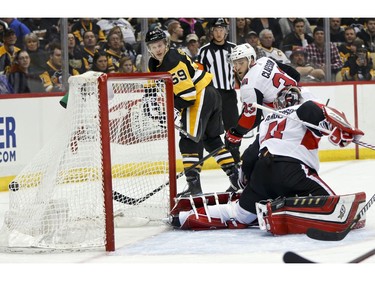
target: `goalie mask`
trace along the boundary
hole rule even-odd
[[[290,86],[283,88],[277,95],[273,103],[275,109],[279,109],[278,110],[286,108],[292,106],[300,104],[302,100],[301,93],[299,88],[295,86]]]

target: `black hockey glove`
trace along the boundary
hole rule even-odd
[[[243,135],[237,132],[235,128],[230,128],[226,133],[224,138],[225,142],[225,147],[230,150],[234,150],[239,148],[240,147],[243,136]]]

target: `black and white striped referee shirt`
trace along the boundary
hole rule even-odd
[[[213,83],[215,88],[225,90],[229,90],[234,89],[235,83],[233,67],[227,61],[227,56],[236,45],[234,43],[227,41],[222,45],[218,45],[212,42],[208,43],[200,48],[198,56],[198,62],[203,65],[204,69],[214,75]]]

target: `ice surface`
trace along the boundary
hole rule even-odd
[[[100,279],[101,273],[106,280],[118,278],[125,280],[153,280],[158,276],[164,280],[218,280],[239,278],[247,280],[258,278],[285,280],[328,280],[321,270],[334,271],[335,280],[352,280],[368,272],[375,262],[375,256],[364,261],[360,265],[344,266],[344,264],[375,247],[375,205],[367,211],[366,228],[352,231],[343,241],[327,242],[313,240],[304,235],[290,235],[274,237],[256,228],[237,230],[189,231],[174,230],[164,225],[155,226],[151,225],[138,228],[116,228],[116,252],[108,253],[101,250],[66,253],[39,254],[21,253],[0,253],[0,270],[21,273],[29,271],[37,273],[47,268],[60,271],[58,275],[50,275],[48,280],[55,280],[72,271],[86,280],[89,276]],[[352,161],[330,162],[321,163],[320,177],[338,194],[345,194],[365,191],[368,200],[374,193],[373,173],[375,169],[375,160],[356,160]],[[202,170],[201,179],[204,192],[225,191],[229,183],[227,178],[221,170]],[[287,251],[294,251],[307,258],[321,263],[317,271],[309,265],[283,265],[282,256]],[[8,208],[8,193],[0,193],[0,223],[2,226],[4,213]],[[185,180],[183,176],[178,182],[178,192],[184,188]],[[29,269],[20,271],[17,263]],[[70,265],[68,270],[62,270],[60,266]]]

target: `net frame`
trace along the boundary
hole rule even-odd
[[[109,122],[108,97],[109,96],[107,84],[109,80],[128,79],[140,78],[141,79],[161,79],[165,80],[167,101],[167,112],[174,112],[174,103],[173,84],[171,75],[168,73],[151,73],[129,73],[125,75],[121,73],[111,73],[103,75],[98,78],[99,84],[99,99],[101,106],[100,112],[101,124],[101,134],[103,146],[102,160],[103,164],[104,191],[106,216],[106,230],[107,236],[106,251],[114,251],[115,247],[113,215],[113,197],[111,166],[110,139]],[[176,196],[176,172],[175,159],[176,161],[175,148],[174,117],[172,114],[167,114],[167,119],[169,162],[170,164],[169,169],[170,205],[170,209],[172,209],[174,205],[174,199]]]
[[[108,89],[108,85],[112,82],[127,80],[135,81],[156,80],[162,79],[164,82],[166,108],[168,151],[168,164],[169,171],[168,176],[169,180],[164,186],[169,186],[169,210],[173,207],[176,194],[176,170],[175,163],[176,159],[175,152],[175,143],[173,109],[174,105],[173,102],[174,98],[172,76],[168,73],[139,73],[129,74],[115,73],[105,74],[96,72],[97,78],[98,113],[97,113],[100,130],[101,159],[102,167],[101,172],[103,204],[104,205],[105,235],[105,247],[106,251],[115,251],[114,223],[113,203],[113,189],[111,157],[111,147],[110,124],[110,110],[108,97],[112,95]],[[17,191],[19,187],[16,185],[9,185],[10,190]],[[62,214],[60,219],[64,219],[67,214]],[[55,171],[55,167],[49,169]],[[56,163],[51,166],[56,166]],[[66,202],[61,202],[62,205]],[[21,181],[21,188],[23,186]]]

